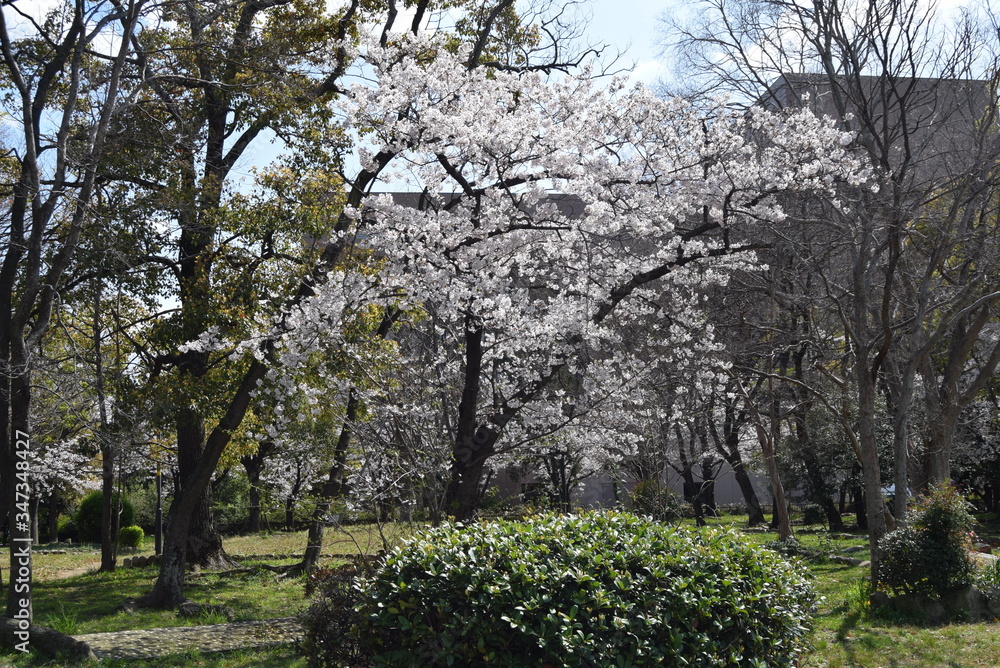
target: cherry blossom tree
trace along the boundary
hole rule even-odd
[[[669,291],[678,314],[696,313],[697,286],[723,278],[735,261],[746,264],[753,244],[733,245],[728,231],[744,220],[782,218],[773,193],[793,189],[826,189],[859,166],[846,155],[846,137],[808,113],[772,115],[759,110],[745,117],[718,106],[706,113],[681,100],[661,100],[642,88],[626,89],[621,81],[606,86],[587,74],[550,79],[540,74],[467,69],[468,52],[447,53],[434,39],[412,39],[392,49],[371,48],[365,53],[377,73],[376,86],[357,85],[342,103],[349,131],[363,131],[372,148],[362,152],[362,166],[371,168],[379,155],[399,155],[393,175],[424,193],[416,209],[386,196],[369,198],[364,208],[371,240],[387,257],[387,276],[414,300],[433,302],[445,329],[455,333],[463,374],[457,411],[447,509],[461,518],[470,513],[486,460],[503,449],[502,432],[515,420],[533,434],[546,434],[564,422],[555,381],[561,373],[582,373],[584,351],[605,349],[617,336],[615,328],[646,318],[659,295]],[[660,332],[662,348],[680,352],[691,337],[680,314],[671,329]],[[414,56],[435,51],[431,61]]]

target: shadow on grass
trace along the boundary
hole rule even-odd
[[[306,662],[296,646],[286,645],[278,647],[255,650],[241,650],[208,654],[194,652],[180,653],[157,659],[143,660],[115,660],[107,659],[94,663],[74,664],[80,666],[107,668],[184,668],[191,666],[210,668],[305,668]],[[59,659],[47,659],[36,654],[0,654],[0,665],[21,668],[61,667],[74,665]]]
[[[113,573],[91,573],[58,580],[38,582],[33,586],[33,605],[36,622],[72,635],[134,629],[198,625],[222,620],[187,619],[179,617],[175,610],[143,609],[130,614],[120,610],[126,598],[137,598],[152,590],[157,572],[155,568],[121,569]],[[194,602],[227,605],[240,621],[292,616],[307,604],[303,594],[304,578],[277,579],[271,572],[261,571],[224,577],[212,575],[202,578],[190,578],[185,592]]]

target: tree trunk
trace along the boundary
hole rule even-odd
[[[826,483],[815,454],[807,443],[800,446],[800,457],[805,469],[811,492],[810,499],[823,508],[831,531],[844,531],[845,527],[840,513],[832,498],[832,491]]]
[[[769,475],[775,507],[775,515],[779,540],[786,540],[794,536],[791,526],[786,499],[778,470],[771,438],[766,429],[757,423],[756,428],[759,441],[763,452],[765,464]]]
[[[117,510],[114,503],[114,467],[115,463],[114,448],[110,443],[102,441],[102,481],[101,564],[99,572],[114,572],[116,567],[116,557],[114,549],[113,516]]]
[[[704,506],[711,512],[713,516],[717,515],[717,508],[715,496],[716,471],[710,462],[703,460],[701,473],[702,479],[700,490],[700,495]]]
[[[33,570],[31,548],[30,516],[28,500],[30,485],[15,476],[7,492],[9,508],[10,562],[10,582],[7,593],[7,617],[19,616],[30,623],[33,619],[33,608],[31,591]],[[15,337],[11,357],[15,368],[23,369],[22,373],[11,379],[11,444],[14,448],[13,460],[18,463],[28,461],[17,453],[27,453],[31,447],[29,427],[31,375],[20,337]],[[17,466],[19,473],[25,470]]]
[[[187,563],[209,570],[225,570],[239,566],[224,551],[221,537],[216,528],[212,508],[211,484],[208,484],[193,507],[187,530],[185,555]],[[203,419],[197,409],[185,408],[179,411],[177,424],[178,444],[178,466],[181,488],[189,487],[191,479],[197,472],[197,466],[204,449],[205,436]]]
[[[285,518],[284,522],[286,532],[295,532],[295,519],[294,515],[295,499],[291,494],[285,498]]]
[[[701,495],[701,485],[695,482],[693,474],[689,467],[681,470],[681,476],[683,480],[685,501],[690,502],[693,508],[697,526],[705,526],[704,510]]]
[[[465,329],[465,363],[462,396],[460,401],[449,484],[446,490],[445,501],[445,511],[460,521],[468,520],[473,516],[479,499],[480,485],[487,458],[493,455],[493,447],[499,434],[493,429],[478,423],[478,407],[483,355],[483,330],[470,316]]]
[[[867,532],[868,528],[868,517],[866,509],[865,498],[863,488],[859,485],[853,485],[851,492],[851,497],[858,528]]]
[[[747,410],[737,412],[732,402],[726,402],[724,409],[723,434],[721,436],[713,420],[708,420],[708,430],[715,448],[730,466],[743,496],[747,509],[749,526],[756,526],[766,523],[764,513],[742,458],[740,450],[740,427],[747,422]]]
[[[241,462],[246,472],[249,485],[249,511],[247,521],[247,532],[252,533],[258,533],[262,530],[261,523],[261,502],[262,492],[260,482],[265,460],[274,449],[274,444],[268,441],[259,444],[254,454],[241,457]]]
[[[349,447],[353,437],[353,426],[360,406],[360,402],[353,391],[349,395],[343,423],[334,454],[334,462],[322,487],[309,523],[307,544],[302,562],[297,566],[299,571],[311,571],[317,568],[322,551],[324,539],[324,525],[332,500],[345,494],[346,490],[343,480],[343,476]]]
[[[697,526],[706,526],[700,491],[700,485],[695,482],[692,470],[693,464],[685,447],[686,440],[680,424],[675,422],[674,430],[678,448],[678,452],[680,467],[674,467],[683,480],[683,495],[685,502],[691,503],[694,510]],[[690,433],[690,447],[693,452],[696,435],[695,425],[689,424],[688,429]]]
[[[249,511],[247,521],[247,533],[256,534],[262,532],[261,493],[258,477],[257,482],[250,482],[249,499]]]
[[[480,485],[488,455],[482,455],[468,461],[453,461],[449,484],[446,491],[445,504],[446,511],[458,521],[465,521],[470,519],[474,516],[481,492]]]
[[[864,502],[871,556],[871,580],[873,587],[877,586],[877,575],[880,558],[879,540],[887,534],[887,525],[882,497],[882,486],[878,458],[875,413],[875,400],[876,388],[868,365],[859,365],[858,382],[858,402],[859,436],[862,458],[861,462],[865,503]]]
[[[960,413],[959,407],[953,404],[928,413],[927,437],[924,449],[924,463],[925,483],[924,488],[947,481],[950,477],[950,458]]]
[[[58,532],[58,525],[59,509],[61,505],[56,499],[55,495],[50,496],[47,520],[48,520],[47,526],[48,540],[49,543],[55,543],[59,541]]]
[[[183,593],[186,556],[187,538],[189,531],[190,519],[199,495],[189,493],[185,495],[180,489],[171,504],[169,513],[170,521],[168,525],[160,561],[160,567],[157,580],[152,591],[139,599],[138,604],[144,607],[168,608],[177,607],[186,600]]]
[[[89,645],[72,637],[43,626],[33,624],[26,630],[21,628],[16,620],[4,619],[0,618],[0,637],[3,641],[4,646],[14,648],[23,646],[26,651],[28,646],[36,649],[45,656],[59,660],[63,666],[63,660],[78,662],[97,659]]]
[[[737,456],[733,461],[729,461],[730,465],[733,469],[734,476],[740,488],[746,504],[748,513],[748,522],[749,526],[756,526],[765,523],[766,519],[748,472],[746,470],[741,457],[737,452]]]
[[[892,418],[893,428],[894,487],[895,497],[893,511],[896,521],[902,525],[906,525],[911,484],[910,465],[910,415],[913,399],[917,360],[911,360],[900,368],[900,363],[896,362],[889,365],[886,381],[888,400],[888,408]]]
[[[778,432],[777,417],[777,400],[774,395],[772,383],[768,380],[769,393],[772,398],[771,405],[770,429],[765,428],[762,417],[749,396],[744,392],[744,397],[747,408],[751,415],[770,480],[775,507],[775,516],[779,540],[787,540],[794,536],[791,526],[786,498],[777,465],[774,447],[776,437]]]

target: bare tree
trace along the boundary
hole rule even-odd
[[[3,372],[0,388],[0,473],[4,495],[3,508],[14,544],[30,536],[21,515],[15,444],[30,443],[29,419],[33,354],[47,330],[60,285],[84,229],[90,221],[90,205],[96,189],[96,166],[105,153],[109,127],[124,101],[123,72],[132,53],[130,39],[147,4],[142,0],[120,2],[79,2],[57,6],[46,18],[37,17],[21,3],[8,3],[0,14],[0,42],[4,74],[11,95],[5,97],[6,113],[15,120],[19,137],[4,146],[4,212],[2,233],[3,259],[0,268],[0,362]],[[15,614],[24,595],[9,587],[7,615]],[[18,572],[17,550],[11,549],[11,573]]]
[[[884,513],[876,438],[876,404],[880,387],[885,387],[895,428],[896,513],[905,519],[913,438],[908,431],[918,372],[938,417],[925,436],[929,480],[944,479],[957,414],[996,370],[998,350],[985,334],[998,298],[989,288],[996,264],[985,257],[987,231],[994,228],[996,144],[995,20],[982,12],[963,10],[947,27],[932,5],[893,0],[794,3],[781,0],[706,0],[695,22],[666,21],[665,37],[686,74],[689,95],[717,93],[720,87],[733,93],[735,103],[779,108],[809,105],[855,133],[855,143],[873,166],[873,180],[869,189],[842,190],[837,201],[803,204],[795,226],[773,227],[765,233],[811,278],[810,292],[791,294],[834,317],[847,345],[839,356],[849,371],[854,417],[843,426],[856,434],[863,475],[873,559],[878,560],[877,541],[894,521]],[[812,374],[829,372],[831,350],[816,349]]]

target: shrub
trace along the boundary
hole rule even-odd
[[[507,521],[466,526],[450,525],[429,529],[389,555],[377,574],[358,583],[360,623],[355,636],[377,665],[395,665],[598,666],[688,665],[697,666],[794,666],[817,595],[796,568],[771,551],[752,545],[737,533],[672,527],[626,514],[594,513],[575,517],[546,515],[519,522]]]
[[[682,502],[679,496],[658,480],[642,480],[632,490],[630,494],[631,505],[635,513],[647,516],[662,522],[674,522],[680,519],[682,515]]]
[[[138,548],[141,544],[145,535],[142,528],[138,526],[133,525],[121,528],[119,535],[119,547]]]
[[[968,504],[953,486],[944,484],[933,488],[912,506],[909,526],[889,533],[880,542],[880,558],[878,572],[879,587],[894,593],[917,593],[938,598],[948,592],[972,585],[975,577],[975,565],[971,552],[970,531],[974,523]]]
[[[321,569],[309,575],[305,589],[306,596],[314,599],[310,607],[301,617],[304,632],[301,646],[310,667],[345,666],[360,668],[371,664],[360,648],[356,633],[360,616],[354,607],[360,603],[360,592],[351,585],[358,575],[372,573],[371,564],[361,561],[355,561],[330,569]]]
[[[821,506],[814,504],[809,504],[804,507],[802,513],[802,523],[807,526],[821,524],[825,524],[827,520],[826,514],[824,510]]]
[[[101,521],[103,494],[100,489],[87,495],[81,502],[74,519],[80,542],[101,543]],[[120,526],[129,526],[133,524],[134,511],[131,502],[126,498],[122,498],[122,511],[120,517]],[[114,502],[118,500],[119,496],[116,492],[113,497]]]

